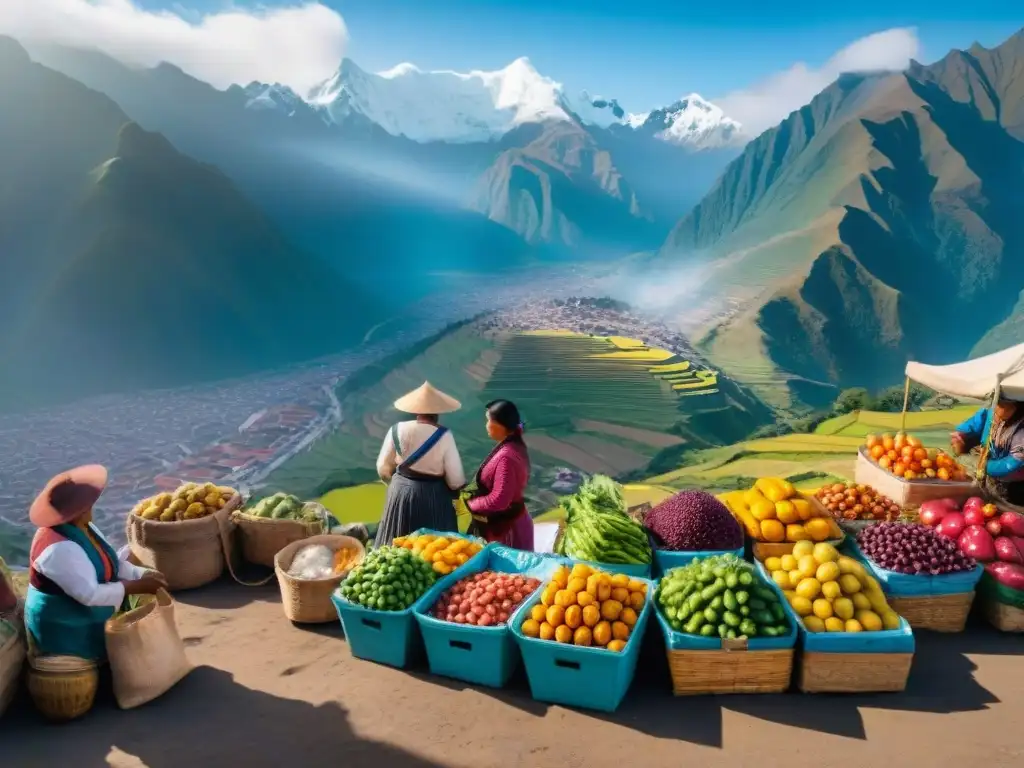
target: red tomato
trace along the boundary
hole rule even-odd
[[[504,599],[501,603],[501,608],[503,611],[507,611],[511,610],[513,606],[513,602],[509,599]]]
[[[503,611],[498,613],[498,619],[499,623],[503,623],[507,622],[509,617],[509,613]]]
[[[512,593],[511,598],[514,604],[520,603],[524,598],[523,593],[518,590]]]
[[[479,600],[480,604],[487,606],[491,604],[495,598],[495,594],[487,592]]]
[[[503,587],[496,590],[496,598],[504,600],[507,596],[507,590]]]

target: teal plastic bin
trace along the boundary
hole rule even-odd
[[[655,575],[659,578],[673,568],[684,567],[697,558],[703,559],[714,556],[733,554],[742,560],[744,557],[745,547],[740,547],[734,550],[712,551],[675,551],[655,549],[654,554]]]
[[[454,623],[434,618],[430,612],[443,593],[468,576],[484,571],[493,571],[536,578],[541,581],[538,592],[556,567],[565,561],[561,558],[512,549],[501,545],[491,544],[484,551],[485,557],[472,561],[435,584],[426,594],[414,612],[423,640],[430,670],[433,674],[491,687],[503,687],[515,671],[520,659],[518,647],[508,626],[523,620],[521,612],[528,599],[523,601],[511,615],[506,625],[482,627]]]
[[[654,594],[654,583],[648,579],[642,579],[648,584],[647,599],[623,651],[616,652],[596,647],[584,647],[527,637],[522,634],[519,623],[514,623],[511,628],[521,652],[533,699],[540,701],[614,713],[625,697],[633,680],[647,622],[651,613]],[[540,601],[541,595],[540,589],[524,602],[523,611],[527,611]]]
[[[486,547],[448,575],[440,579],[410,607],[401,611],[370,610],[343,598],[337,590],[331,597],[354,657],[404,669],[412,662],[421,644],[418,626],[414,614],[430,596],[439,583],[449,579],[458,580],[488,556]],[[480,541],[472,537],[454,533],[422,529],[416,533],[431,533]]]
[[[871,560],[859,547],[856,541],[852,538],[847,541],[845,547],[851,555],[863,563],[878,581],[887,595],[909,598],[927,596],[942,596],[967,593],[974,591],[984,572],[984,565],[978,564],[973,570],[939,575],[930,575],[906,574],[884,569]]]

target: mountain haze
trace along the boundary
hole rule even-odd
[[[780,124],[751,142],[694,210],[678,222],[652,265],[663,271],[686,265],[703,270],[708,279],[687,294],[688,311],[696,311],[719,295],[733,296],[741,307],[729,316],[710,319],[701,329],[703,347],[712,360],[752,385],[773,388],[786,383],[786,394],[776,397],[776,405],[819,404],[834,396],[835,386],[884,386],[898,381],[907,358],[945,364],[1020,340],[1024,258],[1024,30],[996,48],[953,51],[935,65],[914,64],[899,74],[845,75]]]

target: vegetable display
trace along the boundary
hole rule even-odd
[[[646,565],[651,562],[652,554],[646,531],[627,514],[621,487],[611,479],[602,475],[594,475],[582,485],[576,494],[562,499],[561,504],[566,513],[564,531],[556,545],[555,552],[576,559],[612,564]]]
[[[577,563],[571,568],[562,565],[554,573],[550,582],[545,586],[538,604],[533,606],[528,617],[522,622],[521,631],[525,636],[566,644],[596,647],[619,653],[625,648],[645,603],[647,591],[647,583],[624,574],[612,574]]]
[[[894,521],[900,516],[901,510],[898,504],[870,487],[862,484],[836,483],[822,487],[816,494],[816,497],[834,518],[849,521],[861,520],[884,521]]]
[[[181,485],[173,493],[164,492],[142,500],[132,510],[132,514],[151,521],[170,522],[198,519],[208,516],[223,508],[225,504],[239,493],[234,489],[226,486],[217,486],[211,483],[201,484],[190,482]]]
[[[454,536],[450,537],[432,534],[422,534],[417,536],[397,537],[393,542],[394,546],[409,551],[431,565],[435,573],[443,575],[450,574],[454,569],[463,564],[482,550],[483,546],[478,542]]]
[[[866,435],[863,449],[866,455],[880,467],[895,476],[907,480],[929,480],[962,482],[967,480],[966,469],[951,456],[940,450],[931,448],[925,448],[919,438],[900,431],[894,435],[884,434],[880,436]]]
[[[696,559],[686,566],[670,570],[659,584],[656,599],[673,629],[686,634],[727,639],[783,636],[791,632],[785,610],[775,590],[763,583],[754,566],[731,554]]]
[[[738,549],[743,546],[743,532],[738,522],[725,505],[709,493],[699,490],[684,490],[658,504],[646,514],[644,525],[660,540],[663,549],[674,551],[706,551]]]
[[[974,559],[964,554],[953,540],[944,538],[923,524],[881,523],[863,530],[857,534],[857,544],[864,554],[883,569],[909,575],[941,575],[972,570],[978,566]]]
[[[938,535],[955,542],[959,548],[966,556],[983,563],[999,562],[1024,566],[1024,516],[1009,510],[1001,512],[995,504],[987,503],[980,497],[970,497],[961,505],[954,499],[941,499],[923,503],[919,515],[922,523],[935,531]]]
[[[443,593],[431,610],[431,615],[436,619],[462,624],[481,626],[503,626],[520,603],[540,586],[539,579],[485,570],[461,580]]]
[[[863,565],[853,558],[840,555],[832,544],[801,541],[796,544],[792,554],[781,557],[767,557],[763,564],[775,583],[782,588],[787,599],[807,630],[811,632],[851,632],[893,630],[900,627],[900,617],[890,607],[877,580],[866,571]]]
[[[245,510],[245,513],[257,517],[269,519],[281,519],[298,520],[306,522],[314,522],[321,519],[314,505],[307,506],[296,496],[279,492],[260,500],[255,504]]]
[[[347,600],[368,609],[384,611],[400,611],[411,607],[434,583],[436,575],[429,562],[401,547],[386,546],[369,551],[361,564],[354,568],[339,588],[340,595]]]
[[[746,530],[749,536],[757,541],[774,543],[804,541],[822,541],[841,538],[843,534],[831,516],[825,516],[789,482],[776,478],[764,478],[757,480],[753,488],[744,492],[734,492],[726,496],[727,503]]]

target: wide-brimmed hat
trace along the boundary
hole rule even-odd
[[[406,394],[394,402],[394,406],[397,410],[416,415],[429,415],[447,413],[459,410],[461,406],[460,402],[437,389],[428,382],[424,382],[420,387]]]
[[[30,508],[29,516],[30,522],[41,529],[72,522],[91,509],[106,487],[108,472],[103,465],[84,465],[60,474],[51,479],[37,497]]]

